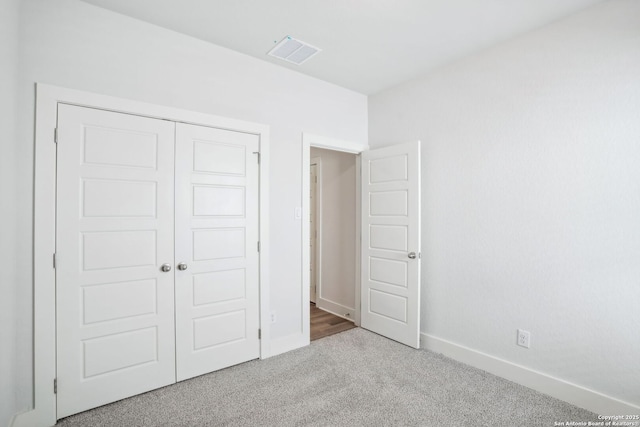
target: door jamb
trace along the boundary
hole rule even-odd
[[[316,231],[317,235],[315,241],[316,249],[315,264],[316,268],[314,272],[316,283],[316,299],[315,303],[317,304],[321,291],[321,281],[322,277],[321,273],[322,257],[322,196],[321,198],[322,190],[322,160],[320,157],[310,158],[310,165],[316,163],[316,207],[315,211],[316,225]],[[308,213],[311,214],[311,208]]]
[[[37,83],[36,89],[35,159],[34,186],[33,259],[33,409],[15,416],[12,421],[11,426],[47,426],[56,424],[56,397],[53,386],[56,375],[56,339],[55,272],[52,259],[55,251],[56,152],[55,131],[57,124],[57,105],[63,103],[191,124],[209,126],[259,135],[260,141],[259,225],[260,251],[259,282],[260,291],[260,325],[261,331],[260,358],[271,357],[270,322],[267,315],[270,311],[269,294],[269,126],[171,107],[152,104]]]
[[[307,345],[310,341],[310,307],[309,303],[310,293],[310,278],[308,273],[310,268],[310,251],[309,247],[310,239],[309,223],[310,219],[310,202],[308,197],[310,190],[310,146],[314,147],[356,154],[356,233],[356,263],[360,260],[360,227],[361,222],[360,205],[360,153],[369,149],[367,143],[341,140],[312,134],[304,132],[302,136],[302,227],[302,298],[301,302],[302,308],[302,331]],[[360,326],[360,274],[361,268],[356,268],[355,281],[355,306],[354,321],[356,325]]]

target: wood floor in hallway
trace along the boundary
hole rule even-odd
[[[315,304],[310,303],[310,339],[311,341],[339,333],[356,327],[354,323],[350,321],[317,308]]]

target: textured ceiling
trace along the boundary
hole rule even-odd
[[[372,94],[419,76],[438,66],[544,25],[601,1],[591,0],[268,0],[82,0],[89,3],[198,38],[366,94]],[[300,67],[265,55],[271,48],[287,34],[324,50]]]

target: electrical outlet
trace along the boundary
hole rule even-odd
[[[276,314],[275,312],[271,312],[271,316],[270,314],[271,319],[271,323],[276,323]]]
[[[530,348],[530,332],[525,330],[519,329],[517,331],[517,345],[527,348]]]

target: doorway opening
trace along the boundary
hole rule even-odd
[[[358,230],[356,226],[359,213],[357,209],[358,194],[357,189],[357,158],[356,154],[315,147],[311,147],[309,163],[309,246],[310,258],[309,279],[310,341],[355,328],[354,314],[356,310],[356,283],[359,264],[356,249]]]
[[[311,169],[311,148],[321,148],[341,153],[349,153],[355,156],[355,186],[356,192],[354,200],[356,212],[355,221],[355,235],[354,239],[355,253],[354,302],[350,317],[356,326],[360,326],[360,293],[361,285],[360,280],[361,270],[360,265],[361,249],[360,245],[361,235],[361,199],[361,180],[360,175],[361,163],[360,154],[369,148],[365,143],[335,139],[303,132],[302,139],[302,214],[301,228],[302,238],[302,287],[301,291],[302,319],[302,340],[308,345],[310,341],[311,317],[310,288],[311,284],[310,245],[310,197],[311,187],[310,183]],[[316,288],[316,302],[322,295],[322,285],[318,292]],[[321,272],[322,268],[316,268],[317,272]],[[319,220],[317,224],[322,224],[323,220]],[[319,245],[322,246],[322,241],[318,241]],[[325,280],[321,275],[321,281]]]

